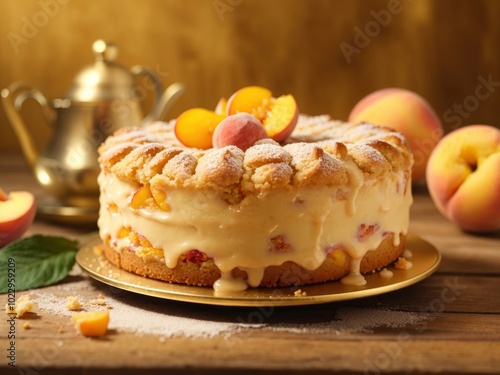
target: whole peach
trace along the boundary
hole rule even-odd
[[[388,126],[401,133],[406,137],[411,147],[414,158],[414,164],[412,172],[412,180],[417,181],[424,176],[428,158],[433,149],[443,135],[443,128],[440,120],[431,106],[423,97],[409,90],[398,88],[388,88],[373,92],[362,99],[355,105],[349,116],[348,121],[353,122],[365,121],[380,125]]]
[[[476,232],[488,232],[500,229],[500,130],[494,127],[486,125],[471,125],[457,129],[445,136],[436,146],[429,159],[426,174],[427,183],[430,194],[436,206],[441,213],[465,230]]]
[[[268,137],[265,129],[260,121],[252,115],[243,112],[237,114],[231,115],[222,120],[215,129],[212,139],[212,143],[215,148],[219,148],[231,145],[236,146],[245,151],[257,141]]]

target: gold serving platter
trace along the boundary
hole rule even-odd
[[[144,295],[173,300],[204,304],[228,306],[291,306],[315,304],[343,301],[378,295],[401,289],[416,283],[430,276],[437,268],[441,259],[440,254],[434,246],[413,234],[408,234],[406,248],[412,252],[411,262],[413,266],[407,270],[396,269],[392,266],[387,267],[394,275],[390,278],[383,278],[378,271],[365,276],[367,283],[362,286],[345,285],[338,281],[315,284],[298,287],[272,288],[252,288],[239,292],[222,293],[214,291],[212,287],[202,287],[173,284],[157,280],[149,279],[118,268],[107,262],[99,262],[99,256],[92,249],[102,241],[96,236],[92,238],[80,247],[76,259],[81,268],[93,278],[104,283],[120,289]],[[296,296],[295,292],[299,289],[303,292]]]

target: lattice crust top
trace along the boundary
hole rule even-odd
[[[99,149],[99,161],[103,170],[108,173],[112,173],[122,180],[143,184],[152,183],[167,186],[197,189],[208,188],[240,197],[270,189],[283,189],[306,186],[336,186],[348,183],[347,161],[352,160],[364,174],[365,180],[383,178],[394,172],[410,173],[413,161],[409,145],[403,135],[389,128],[377,126],[367,123],[354,124],[331,120],[328,116],[301,116],[291,137],[282,145],[269,139],[258,141],[245,152],[233,145],[218,149],[201,150],[185,147],[176,138],[173,130],[175,121],[154,123],[144,128],[133,128],[121,129],[106,139]]]

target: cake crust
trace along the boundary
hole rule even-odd
[[[175,138],[174,121],[167,123],[154,123],[142,128],[121,129],[103,143],[99,149],[101,197],[101,236],[106,257],[116,266],[145,277],[189,285],[210,286],[227,276],[249,280],[251,286],[274,287],[297,286],[340,279],[356,272],[367,273],[384,267],[398,259],[403,252],[411,202],[411,170],[413,159],[406,138],[392,129],[365,123],[355,124],[333,121],[327,116],[301,117],[292,135],[282,145],[270,139],[260,140],[245,151],[233,146],[203,150],[185,147]],[[255,238],[245,237],[254,230],[260,242],[258,261],[251,257]],[[236,212],[247,212],[244,207],[256,207],[258,223]],[[206,258],[186,259],[181,251],[199,251]],[[244,261],[219,268],[225,260],[243,255]],[[213,238],[217,232],[219,236],[227,225],[231,228],[231,242],[224,237]],[[273,248],[273,239],[289,237],[282,247]],[[314,270],[305,269],[308,256],[314,258]],[[175,240],[197,238],[186,245]],[[229,210],[214,220],[212,213],[224,211]],[[360,205],[363,214],[356,216],[356,204]],[[320,241],[323,232],[335,234]],[[345,249],[328,247],[345,244]],[[209,217],[211,221],[204,227],[204,220]]]
[[[112,264],[127,271],[149,278],[161,280],[168,282],[199,286],[212,286],[222,276],[213,259],[208,259],[202,262],[192,262],[186,259],[181,260],[175,268],[169,268],[160,259],[152,257],[148,259],[140,256],[130,249],[123,249],[120,253],[107,245],[102,245],[105,255]],[[259,286],[264,287],[278,287],[297,286],[341,279],[350,273],[352,259],[343,252],[326,258],[323,264],[315,270],[307,270],[292,262],[286,262],[279,266],[270,266],[265,269],[263,278]],[[405,236],[401,235],[399,246],[393,246],[394,238],[392,234],[386,237],[377,249],[367,252],[361,261],[360,272],[364,274],[384,268],[401,257],[404,250]],[[233,277],[246,278],[246,272],[238,269],[232,272]]]
[[[258,194],[270,189],[289,189],[312,186],[339,186],[348,183],[347,170],[343,162],[352,159],[364,174],[367,180],[384,178],[387,174],[410,170],[413,161],[408,143],[401,134],[391,129],[370,124],[351,124],[330,120],[327,116],[301,117],[293,135],[282,145],[270,139],[258,141],[245,152],[235,146],[228,146],[218,149],[201,150],[184,147],[175,137],[173,129],[175,123],[154,123],[143,129],[137,128],[121,129],[103,143],[99,149],[99,161],[104,172],[113,174],[123,181],[167,187],[197,189],[209,188],[227,195],[232,194],[232,201],[236,201],[249,194]]]

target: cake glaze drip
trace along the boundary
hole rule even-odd
[[[213,287],[217,289],[241,290],[241,281],[231,280],[231,271],[237,268],[246,271],[248,276],[245,282],[252,287],[258,286],[265,268],[290,261],[308,270],[317,269],[324,261],[332,244],[340,244],[349,257],[353,259],[350,275],[343,279],[345,283],[360,285],[364,280],[359,271],[360,260],[368,251],[378,248],[386,233],[393,233],[395,245],[399,242],[399,234],[406,234],[409,221],[409,210],[412,200],[409,185],[405,194],[397,193],[398,179],[394,179],[392,183],[373,181],[361,185],[362,180],[353,178],[353,183],[346,195],[343,187],[304,188],[298,191],[301,199],[297,200],[297,191],[272,191],[249,197],[238,203],[230,205],[214,192],[183,189],[165,189],[167,203],[171,209],[167,212],[152,208],[131,209],[130,204],[133,195],[139,187],[103,172],[98,176],[101,189],[101,209],[99,221],[100,234],[103,239],[109,237],[118,251],[124,248],[134,249],[127,239],[119,238],[118,233],[122,227],[127,227],[143,236],[156,248],[163,250],[165,264],[171,268],[175,267],[181,255],[193,249],[197,249],[213,259],[223,276]],[[120,214],[112,215],[107,208],[111,204],[115,204]],[[349,167],[353,176],[360,176],[354,164]],[[279,238],[278,245],[272,242]],[[345,195],[345,199],[337,198]]]

